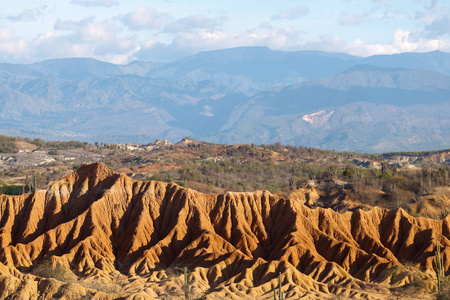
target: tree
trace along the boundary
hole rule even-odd
[[[351,170],[347,168],[347,170],[346,168],[343,172],[343,176],[348,177],[349,179],[353,177],[353,173],[352,170]]]

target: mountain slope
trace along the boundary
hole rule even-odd
[[[220,108],[215,108],[219,103],[216,99],[231,94],[228,88],[211,82],[176,81],[161,79],[154,79],[131,75],[122,75],[102,78],[97,77],[74,81],[44,77],[26,79],[16,78],[7,82],[0,82],[0,90],[4,90],[0,107],[2,130],[6,130],[12,122],[20,123],[21,127],[51,139],[69,137],[75,137],[93,142],[98,139],[111,141],[113,135],[141,135],[145,137],[138,142],[144,142],[161,137],[172,139],[180,139],[185,136],[193,134],[191,130],[198,128],[208,128],[204,123],[198,124],[203,117],[204,122],[211,122],[211,118],[204,115],[212,113],[211,110],[222,110],[241,97],[237,95],[227,103],[220,103]],[[202,102],[202,106],[196,107],[197,102]],[[174,125],[169,124],[173,121]]]
[[[302,81],[328,77],[340,72],[354,65],[353,60],[357,57],[341,54],[332,54],[316,51],[303,51],[293,52],[272,50],[266,47],[240,47],[235,48],[204,52],[175,61],[155,70],[151,70],[147,75],[153,77],[159,77],[176,79],[183,78],[198,80],[214,80],[250,95],[274,86],[281,86],[296,83]]]
[[[263,144],[279,142],[299,145],[368,152],[429,150],[449,147],[449,124],[448,105],[450,97],[450,54],[441,52],[419,53],[408,53],[361,58],[348,55],[315,51],[276,51],[263,47],[240,47],[199,53],[170,63],[146,62],[133,62],[127,65],[116,65],[85,58],[58,59],[27,65],[0,64],[0,134],[18,135],[48,139],[75,139],[91,142],[136,142],[144,144],[156,139],[168,139],[174,142],[188,136],[193,138],[222,143],[248,143]],[[310,116],[321,121],[306,121]]]
[[[278,142],[289,144],[302,145],[331,149],[369,152],[398,151],[405,147],[409,149],[426,150],[431,144],[435,148],[446,148],[450,146],[449,140],[450,118],[448,113],[450,109],[450,77],[441,73],[429,71],[402,69],[382,69],[371,66],[356,66],[334,77],[299,84],[264,92],[235,107],[226,123],[221,129],[221,133],[212,137],[204,136],[203,138],[211,141],[231,143],[263,143],[268,144]]]
[[[380,67],[393,68],[404,68],[428,70],[432,71],[441,72],[450,75],[450,62],[449,58],[450,54],[442,51],[438,50],[424,53],[405,53],[389,55],[376,55],[368,57],[363,59],[364,64],[368,64]]]
[[[394,274],[403,267],[400,262],[407,261],[426,270],[419,276],[432,287],[433,252],[438,241],[446,258],[450,250],[449,219],[435,220],[411,217],[402,210],[390,211],[377,208],[367,212],[359,211],[342,214],[318,208],[311,209],[298,202],[277,197],[266,191],[250,193],[227,193],[219,195],[208,195],[180,187],[172,183],[134,181],[125,176],[111,172],[102,163],[84,166],[74,173],[53,184],[49,189],[26,197],[2,197],[0,201],[1,217],[0,246],[0,285],[13,279],[22,282],[39,262],[47,260],[70,269],[78,276],[85,277],[84,282],[98,278],[111,281],[111,275],[119,272],[132,281],[124,280],[122,295],[145,294],[148,299],[165,295],[172,284],[168,278],[170,269],[187,266],[191,271],[192,286],[197,294],[207,294],[212,298],[228,297],[234,299],[245,297],[272,298],[278,272],[282,273],[283,286],[289,298],[322,299],[330,294],[373,299],[382,299],[390,294],[390,289],[406,285],[413,280],[411,273]],[[2,290],[5,297],[24,291],[25,287],[12,284]],[[41,287],[36,291],[46,300],[54,295],[46,292]],[[445,261],[445,269],[449,267],[450,262]],[[79,293],[87,293],[81,288]]]

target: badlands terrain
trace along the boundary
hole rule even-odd
[[[272,299],[281,272],[282,288],[287,298],[296,299],[361,299],[393,299],[399,295],[413,299],[422,293],[426,299],[435,288],[433,261],[436,244],[441,246],[444,257],[448,257],[450,249],[449,217],[439,220],[412,217],[402,209],[392,210],[376,208],[366,211],[358,210],[341,214],[330,209],[306,207],[299,199],[286,199],[264,191],[245,193],[228,192],[220,194],[205,194],[170,183],[155,181],[135,181],[127,176],[113,172],[101,163],[81,166],[81,168],[51,185],[48,189],[20,196],[1,196],[0,298],[5,299],[78,299],[82,298],[113,299],[174,299],[185,297],[183,267],[188,269],[189,297],[215,299]],[[450,261],[444,260],[444,268],[448,269]]]
[[[448,186],[450,175],[450,150],[422,152],[405,152],[378,154],[366,154],[323,150],[305,147],[285,146],[281,144],[269,145],[228,145],[207,143],[185,138],[175,144],[161,140],[144,145],[132,144],[115,144],[68,142],[47,142],[37,139],[32,140],[0,136],[0,169],[0,192],[13,195],[31,191],[34,185],[39,189],[46,189],[51,184],[87,163],[102,162],[112,170],[126,175],[136,180],[145,181],[153,180],[171,182],[205,193],[223,193],[227,191],[250,192],[257,190],[268,190],[274,194],[286,198],[295,197],[299,188],[308,193],[318,194],[308,198],[307,205],[324,207],[343,212],[347,210],[366,209],[376,206],[391,209],[402,207],[410,213],[435,218],[445,216],[450,209],[447,199],[450,195]]]
[[[113,145],[65,144],[13,139],[14,153],[2,153],[2,178],[3,186],[26,185],[31,191],[18,195],[1,195],[0,203],[0,299],[272,299],[281,279],[281,287],[287,299],[433,299],[436,292],[436,275],[433,263],[437,244],[442,249],[445,270],[449,269],[450,233],[448,212],[449,198],[449,151],[368,155],[274,145],[215,145],[184,138],[178,145],[160,141],[147,145]]]

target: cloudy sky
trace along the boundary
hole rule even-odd
[[[151,1],[121,0],[0,0],[1,5],[0,20],[0,62],[29,63],[51,58],[72,57],[90,57],[115,63],[125,64],[136,59],[150,61],[168,61],[201,51],[242,46],[267,46],[273,49],[288,50],[318,50],[347,53],[360,56],[405,52],[438,50],[450,52],[450,0],[319,0],[280,0],[276,1],[252,0],[158,0]]]

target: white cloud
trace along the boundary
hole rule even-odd
[[[355,14],[351,12],[347,11],[341,12],[338,17],[338,21],[340,25],[358,25],[371,22],[378,21],[386,21],[398,19],[408,18],[409,16],[407,13],[398,11],[391,11],[387,10],[381,11],[372,10],[372,11],[359,14]]]
[[[243,46],[267,46],[273,49],[288,50],[320,50],[334,52],[343,52],[361,56],[395,53],[407,51],[428,51],[435,50],[450,51],[450,11],[431,0],[427,0],[426,5],[421,5],[422,12],[416,15],[417,20],[400,20],[391,41],[379,43],[368,43],[370,35],[365,31],[364,37],[350,38],[343,33],[341,37],[333,34],[311,37],[314,32],[332,32],[335,28],[329,28],[313,30],[306,35],[304,30],[311,30],[306,26],[297,26],[302,30],[292,27],[279,27],[283,25],[292,25],[288,21],[295,20],[309,13],[307,7],[301,6],[273,14],[271,22],[258,21],[254,28],[231,31],[236,20],[231,16],[227,19],[220,17],[215,18],[208,14],[188,15],[176,18],[169,13],[145,5],[129,10],[118,16],[111,15],[104,20],[86,16],[73,20],[55,20],[52,27],[45,15],[46,11],[44,7],[27,10],[23,10],[20,14],[3,18],[7,26],[0,30],[0,60],[10,62],[28,62],[57,57],[91,57],[117,63],[125,63],[132,59],[168,61],[203,51]],[[364,27],[364,23],[384,20],[400,19],[408,17],[401,11],[385,5],[386,1],[372,0],[366,10],[341,12],[338,21],[344,25],[362,25],[350,29],[351,34],[359,29],[365,30],[371,26]],[[12,23],[18,21],[40,21],[40,19],[47,21],[33,23],[38,31],[32,35],[18,32],[28,25]],[[92,0],[71,0],[74,4],[110,6],[117,2],[110,0],[96,1]],[[415,29],[406,27],[410,23],[421,25]],[[306,25],[312,21],[308,19]]]
[[[264,22],[260,24],[257,28],[257,29],[270,30],[274,29],[275,27],[271,24],[268,22]]]
[[[72,0],[71,3],[74,4],[86,7],[93,7],[97,6],[102,7],[110,7],[118,5],[118,2],[113,0]]]
[[[17,15],[11,15],[7,17],[8,20],[14,22],[34,22],[38,20],[43,14],[43,12],[49,7],[45,5],[44,5],[42,7],[29,9],[24,9],[23,12]]]
[[[1,29],[0,27],[0,42],[5,41],[7,41],[14,37],[14,33],[12,29]]]
[[[57,21],[54,26],[55,31],[48,31],[40,34],[31,41],[24,40],[14,35],[14,31],[7,29],[0,29],[0,57],[3,61],[14,62],[30,62],[39,61],[51,58],[72,57],[91,57],[102,60],[118,63],[127,63],[130,57],[135,50],[136,40],[135,36],[122,36],[120,27],[107,22],[96,22],[94,18],[90,17],[85,19],[74,21]]]
[[[427,37],[428,38],[438,38],[450,34],[450,16],[446,15],[446,16],[433,20],[430,24],[425,26],[423,30],[422,35]]]
[[[134,39],[128,38],[119,38],[115,39],[111,39],[96,46],[93,53],[98,57],[101,57],[109,55],[122,55],[127,58],[131,53],[131,52],[135,47],[135,43]]]
[[[143,42],[134,54],[134,57],[141,60],[162,60],[166,61],[203,51],[244,46],[267,46],[274,49],[279,49],[292,50],[297,48],[300,36],[303,32],[288,27],[283,29],[275,29],[267,31],[256,30],[244,32],[238,32],[230,33],[220,30],[202,30],[177,34],[173,40],[169,43],[162,43],[154,39]]]
[[[338,21],[340,25],[354,25],[363,23],[363,22],[365,19],[363,15],[358,16],[353,13],[346,11],[345,12],[341,12],[339,16],[338,17]]]
[[[434,3],[424,12],[418,12],[415,17],[422,22],[423,27],[416,29],[415,33],[418,38],[423,38],[432,39],[439,38],[450,35],[450,9],[446,7],[442,7],[435,3]]]
[[[55,30],[63,30],[76,31],[88,26],[92,23],[94,22],[94,17],[88,17],[81,20],[67,20],[63,21],[59,19],[55,22],[54,27]]]
[[[25,58],[26,59],[30,57],[29,51],[31,47],[29,42],[25,40],[22,40],[15,36],[14,31],[10,29],[0,29],[0,59],[3,61],[20,61]]]
[[[131,56],[135,50],[136,46],[136,37],[124,35],[121,28],[114,24],[106,21],[98,22],[92,17],[79,20],[57,20],[54,25],[53,30],[46,31],[39,34],[32,40],[27,40],[15,35],[14,31],[10,29],[0,29],[0,60],[14,63],[28,63],[52,58],[71,57],[90,57],[117,63],[128,63]]]
[[[125,14],[121,18],[123,24],[134,30],[146,30],[159,29],[168,23],[171,19],[167,13],[161,13],[152,7],[146,6],[144,5],[137,8],[134,12]]]
[[[115,25],[110,23],[104,22],[96,23],[94,17],[89,17],[84,19],[75,21],[71,20],[64,21],[58,20],[57,21],[54,26],[54,29],[59,30],[67,30],[73,32],[69,36],[75,42],[81,42],[88,43],[99,44],[113,40],[118,38],[118,35],[121,29]]]
[[[426,39],[416,39],[412,33],[401,29],[397,29],[391,42],[387,44],[370,44],[360,39],[356,39],[351,42],[347,42],[336,36],[322,36],[319,40],[305,42],[301,46],[302,49],[315,50],[319,50],[331,52],[341,52],[363,57],[372,55],[383,54],[391,54],[407,52],[424,52],[436,50],[450,51],[450,40]]]
[[[168,32],[175,33],[180,32],[184,32],[199,29],[213,29],[223,24],[223,18],[213,19],[207,17],[203,15],[195,15],[179,19],[165,27],[165,31]]]
[[[297,7],[290,9],[282,11],[272,16],[272,20],[290,20],[290,21],[299,19],[299,18],[308,14],[309,12],[309,8],[304,6],[297,6]]]
[[[177,34],[171,42],[167,43],[163,43],[155,39],[146,40],[137,48],[133,55],[133,59],[165,61],[171,60],[196,53],[200,51],[212,50],[243,46],[267,46],[273,49],[288,50],[319,50],[329,52],[338,52],[347,53],[358,56],[367,56],[381,54],[390,54],[406,52],[423,52],[437,50],[450,51],[450,40],[442,39],[429,39],[423,38],[417,39],[412,32],[400,29],[396,30],[390,43],[369,43],[361,39],[355,39],[349,42],[337,36],[327,35],[321,37],[315,40],[302,40],[303,32],[289,28],[279,29],[274,28],[270,29],[261,28],[252,31],[228,33],[220,30],[200,30],[194,33],[190,32]]]
[[[343,11],[338,14],[337,19],[340,25],[359,25],[365,23],[380,21],[386,22],[387,21],[393,21],[403,19],[408,19],[412,18],[407,8],[401,7],[396,6],[396,2],[390,2],[382,0],[372,0],[371,3],[363,2],[359,2],[360,5],[371,4],[367,9],[353,9],[350,11]]]

